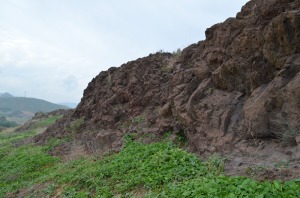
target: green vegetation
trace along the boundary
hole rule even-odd
[[[108,85],[111,86],[112,86],[112,77],[110,73],[108,73],[107,80]]]
[[[4,132],[0,133],[0,198],[9,195],[17,197],[20,193],[24,193],[28,197],[50,197],[54,196],[65,197],[176,197],[300,197],[300,180],[286,182],[276,181],[259,182],[249,178],[241,177],[231,177],[223,175],[224,159],[218,155],[214,155],[205,162],[200,161],[197,156],[186,152],[170,142],[165,141],[149,144],[144,144],[132,140],[131,136],[126,136],[126,142],[122,151],[118,153],[107,155],[103,157],[91,156],[65,162],[57,157],[51,156],[47,153],[57,145],[63,143],[63,140],[53,140],[44,146],[37,146],[30,144],[15,147],[15,143],[35,135],[38,131],[29,131],[24,133]]]
[[[300,129],[299,127],[295,127],[288,125],[287,128],[285,128],[283,129],[282,140],[284,144],[289,146],[293,146],[297,145],[296,138],[295,140],[296,136],[300,135]]]
[[[179,47],[177,50],[172,52],[172,54],[176,56],[180,56],[182,52],[182,51]]]
[[[62,161],[59,157],[55,157],[48,154],[52,149],[68,140],[50,140],[47,145],[41,146],[30,144],[19,143],[35,135],[39,132],[38,128],[33,130],[20,133],[9,131],[0,132],[0,197],[16,197],[20,196],[33,197],[51,197],[55,196],[64,197],[185,197],[300,197],[300,180],[284,182],[278,181],[269,181],[259,182],[250,178],[240,177],[231,177],[223,175],[225,159],[217,155],[213,155],[204,162],[200,161],[197,156],[186,152],[167,140],[150,144],[146,144],[136,141],[129,135],[125,137],[125,146],[121,152],[107,155],[103,157],[95,156],[88,156],[66,162]],[[54,122],[62,116],[53,116],[37,123],[35,127],[46,127]],[[73,122],[72,127],[76,128],[82,124],[82,118]],[[133,120],[139,123],[143,119],[139,117]],[[185,141],[185,136],[181,133],[180,140]]]
[[[131,122],[133,124],[140,124],[145,122],[145,120],[144,116],[137,116],[133,118],[132,117]]]
[[[73,132],[76,132],[84,122],[84,117],[82,117],[80,118],[75,120],[71,122],[69,128],[67,128]]]
[[[35,127],[37,128],[41,128],[46,127],[54,123],[59,119],[63,117],[62,115],[54,115],[56,116],[52,116],[46,119],[41,120],[36,123],[35,122]]]
[[[5,118],[7,117],[1,116],[0,119],[0,126],[3,127],[8,128],[12,127],[16,127],[17,125],[17,123],[13,121],[9,121]]]
[[[3,148],[1,148],[0,153],[1,158],[0,167],[0,182],[1,180],[0,189],[0,197],[4,197],[7,192],[11,192],[24,187],[33,185],[35,180],[49,173],[50,169],[45,167],[52,166],[59,161],[59,158],[51,156],[47,154],[48,147],[35,147],[32,145],[26,145],[16,148],[11,151],[12,148],[11,145],[7,145]],[[30,131],[29,134],[33,134]]]
[[[12,97],[6,98],[8,97],[1,98],[0,96],[0,116],[5,116],[9,121],[13,121],[20,125],[20,124],[24,124],[24,123],[32,118],[36,112],[50,112],[59,109],[69,109],[69,107],[52,103],[42,100],[33,98],[17,97]]]
[[[10,98],[0,98],[0,110],[3,111],[19,111],[34,112],[32,113],[39,112],[48,112],[59,109],[68,109],[68,107],[61,105],[54,104],[44,100],[32,98],[18,97],[12,97]]]
[[[36,120],[31,120],[27,125],[19,127],[17,130],[18,132],[19,130],[19,132],[23,130],[23,131],[26,130],[26,131],[31,130],[39,129],[48,127],[49,126],[59,119],[63,117],[62,115],[57,115],[48,117],[46,117],[42,119]]]

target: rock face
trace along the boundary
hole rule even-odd
[[[141,135],[160,134],[171,131],[185,134],[193,151],[200,154],[209,151],[218,151],[234,149],[236,144],[241,146],[241,140],[254,139],[280,139],[283,134],[285,128],[290,126],[297,127],[300,121],[300,0],[253,0],[248,2],[236,16],[211,27],[206,30],[206,39],[188,47],[178,54],[158,53],[127,63],[118,68],[111,68],[107,71],[102,72],[90,82],[80,103],[74,113],[70,114],[50,128],[43,134],[36,137],[36,142],[44,142],[50,136],[67,136],[71,134],[70,127],[80,119],[85,120],[76,129],[75,137],[83,143],[86,149],[92,151],[112,149],[121,147],[124,134],[134,132]]]

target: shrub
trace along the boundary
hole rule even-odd
[[[283,143],[288,146],[293,146],[297,145],[296,139],[295,139],[299,134],[300,136],[300,128],[298,127],[289,126],[287,127],[283,130],[282,139]]]

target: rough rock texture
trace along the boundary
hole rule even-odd
[[[102,151],[120,148],[124,134],[134,132],[146,136],[150,134],[161,135],[169,131],[184,133],[188,140],[191,150],[201,155],[208,152],[241,153],[252,153],[258,149],[262,152],[265,147],[258,147],[260,141],[267,142],[271,140],[273,145],[281,145],[281,139],[286,127],[298,127],[300,118],[300,0],[253,0],[248,2],[236,16],[206,29],[206,39],[184,49],[180,54],[158,53],[127,63],[118,68],[111,68],[107,71],[102,72],[90,82],[80,103],[74,113],[70,114],[58,123],[36,138],[36,142],[44,142],[50,136],[67,136],[71,134],[70,126],[79,120],[84,119],[83,123],[76,128],[76,137],[90,151]],[[285,154],[285,159],[300,158],[298,149],[293,149],[293,155]],[[255,140],[255,144],[251,145],[248,140]],[[275,151],[278,146],[274,146]]]

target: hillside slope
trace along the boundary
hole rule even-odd
[[[206,29],[206,39],[184,49],[181,54],[158,53],[124,64],[118,68],[111,68],[107,71],[102,72],[90,82],[75,112],[68,115],[51,127],[43,134],[36,137],[34,141],[43,143],[50,137],[70,136],[76,131],[75,136],[88,152],[103,152],[107,150],[122,148],[123,136],[127,133],[134,133],[138,136],[159,136],[171,131],[175,133],[182,134],[187,138],[191,150],[199,155],[215,152],[233,155],[232,166],[241,166],[246,162],[253,163],[260,158],[268,162],[279,160],[286,161],[300,159],[300,152],[296,145],[300,134],[298,129],[300,121],[300,59],[300,0],[253,0],[248,2],[236,16]],[[78,124],[74,129],[74,123]]]
[[[35,113],[36,112],[48,112],[59,109],[68,109],[68,107],[63,105],[59,105],[43,100],[34,98],[18,97],[14,97],[10,98],[0,98],[0,109],[3,111],[7,110],[16,111],[26,111]]]
[[[23,123],[33,117],[36,112],[48,112],[53,111],[59,109],[69,109],[69,107],[61,105],[59,105],[43,100],[34,98],[18,97],[5,97],[1,98],[0,96],[0,116],[4,116],[19,123]]]

